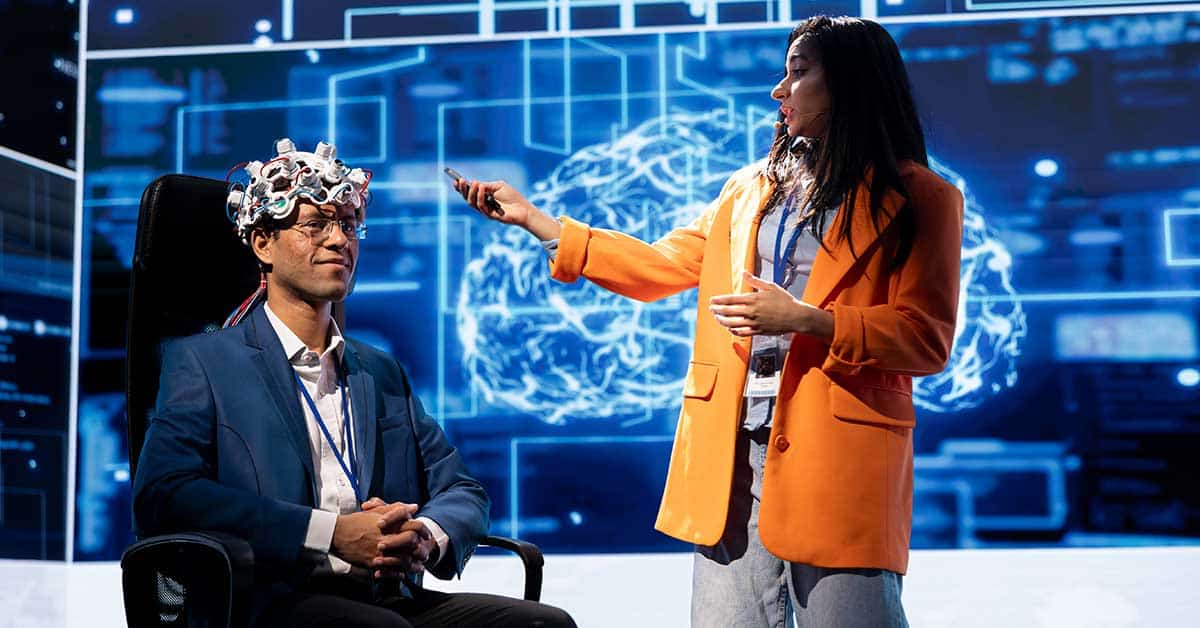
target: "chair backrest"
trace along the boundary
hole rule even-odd
[[[225,213],[227,187],[222,181],[183,175],[166,175],[153,181],[142,195],[132,266],[125,367],[130,473],[135,470],[149,416],[158,392],[162,343],[168,339],[219,329],[226,317],[258,287],[259,275],[257,260],[235,235],[234,226]]]

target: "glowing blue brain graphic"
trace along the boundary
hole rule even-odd
[[[1026,320],[1019,298],[1011,283],[1012,256],[984,221],[983,210],[975,200],[962,177],[931,156],[930,168],[961,190],[965,197],[963,239],[958,316],[952,355],[947,369],[938,374],[914,380],[914,403],[921,408],[938,412],[950,412],[976,407],[991,396],[1015,385],[1017,379],[1016,360],[1027,331]]]
[[[500,227],[490,229],[482,252],[463,272],[457,311],[458,335],[463,344],[463,363],[472,383],[487,401],[537,416],[550,423],[601,418],[629,419],[645,415],[648,409],[678,408],[695,319],[695,290],[649,305],[612,294],[584,280],[568,287],[549,278],[545,250],[523,230]],[[749,132],[764,146],[772,130],[769,124],[756,124],[753,132],[744,120],[731,123],[725,110],[704,113],[677,113],[647,122],[612,142],[589,146],[570,156],[534,187],[530,200],[552,215],[567,215],[595,226],[614,229],[651,241],[695,218],[718,193],[728,175],[745,163]],[[1015,360],[1024,331],[1024,317],[1014,297],[983,306],[963,298],[953,360],[947,372],[915,382],[914,397],[919,406],[936,411],[950,411],[972,406],[1015,382]],[[979,208],[969,202],[964,240],[962,295],[1013,294],[1009,279],[1010,256],[984,226]],[[938,164],[938,173],[963,187],[960,177]]]

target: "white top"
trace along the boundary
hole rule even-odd
[[[791,268],[791,283],[784,288],[796,299],[801,299],[808,282],[814,263],[821,246],[820,241],[811,233],[811,227],[805,224],[788,261]],[[781,203],[763,217],[758,231],[756,276],[765,281],[773,283],[776,241],[779,236],[779,228],[785,202]],[[746,397],[742,428],[752,431],[764,427],[770,426],[773,420],[774,399],[769,397]],[[779,248],[783,249],[797,228],[800,211],[798,207],[792,210],[785,225]],[[753,343],[756,348],[760,343],[775,342],[785,355],[794,334],[786,333],[776,337],[756,336]],[[837,213],[836,209],[827,213],[823,234],[827,232]],[[776,363],[782,368],[784,355]],[[804,194],[799,191],[794,194]]]

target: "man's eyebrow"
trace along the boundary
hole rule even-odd
[[[802,52],[797,52],[792,54],[788,58],[788,62],[797,61],[797,60],[806,62],[811,60],[808,56]]]

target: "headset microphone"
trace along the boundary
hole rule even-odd
[[[823,110],[812,112],[799,114],[793,113],[790,115],[796,120],[802,120],[806,121],[810,119],[814,119],[818,117],[829,113],[829,110]],[[785,128],[787,123],[783,121],[777,121],[772,124],[776,129]]]

